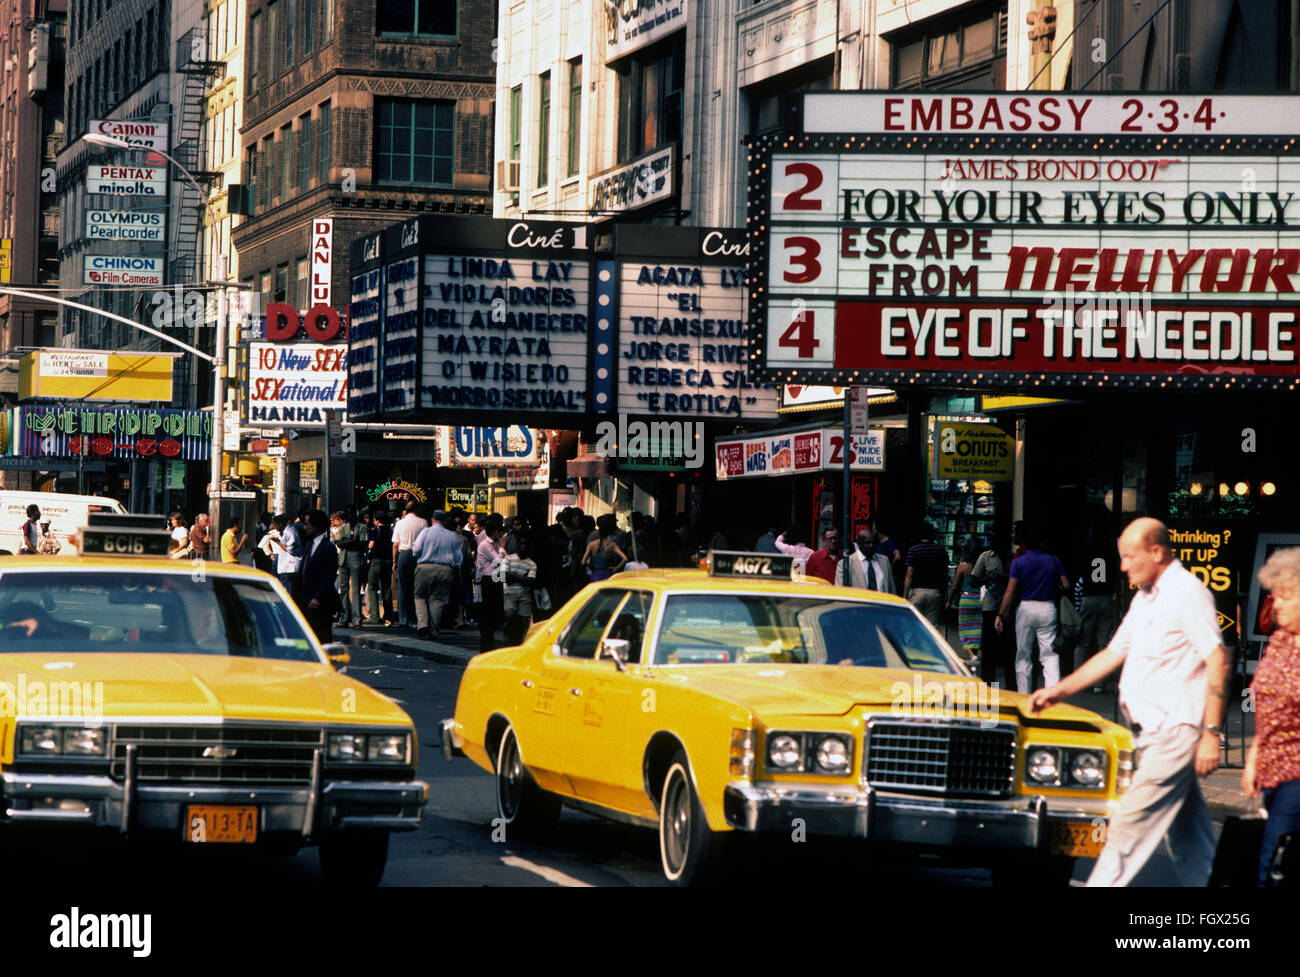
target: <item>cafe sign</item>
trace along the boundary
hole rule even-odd
[[[401,479],[392,479],[374,487],[367,492],[368,501],[404,505],[413,501],[422,503],[428,500],[424,490],[419,486]]]

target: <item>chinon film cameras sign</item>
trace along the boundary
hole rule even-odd
[[[1296,292],[1300,282],[1300,152],[1296,137],[1276,132],[1300,117],[1300,99],[1294,96],[856,93],[806,94],[800,132],[757,137],[749,152],[750,315],[751,363],[764,379],[830,383],[897,384],[901,379],[958,385],[1266,387],[1290,386],[1300,371]]]

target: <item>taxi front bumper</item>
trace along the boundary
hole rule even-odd
[[[180,832],[185,824],[185,808],[190,805],[255,805],[259,811],[259,835],[296,835],[309,842],[323,833],[353,830],[413,830],[419,827],[429,785],[419,780],[371,781],[326,780],[312,786],[277,788],[122,783],[108,776],[5,772],[0,777],[5,822],[11,823],[78,824],[103,828],[116,828],[124,834],[159,831]]]
[[[1062,823],[1106,824],[1110,811],[1109,799],[1061,799],[1051,806],[1043,795],[1017,796],[994,800],[931,798],[882,792],[871,788],[825,788],[807,785],[784,787],[734,782],[725,789],[724,811],[727,822],[734,829],[747,832],[790,831],[794,819],[800,818],[808,835],[854,837],[883,842],[933,846],[1032,850],[1046,848],[1051,825]]]

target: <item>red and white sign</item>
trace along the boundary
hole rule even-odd
[[[798,432],[716,441],[715,446],[716,475],[719,480],[842,469],[843,463],[843,429],[827,427]],[[861,435],[853,435],[850,440],[850,467],[856,471],[883,471],[885,432],[881,429],[872,429]]]
[[[1016,112],[1041,120],[1059,108],[1071,123],[1062,133],[1147,132],[1124,124],[1142,98],[1023,95],[1019,96],[806,96],[808,114],[835,105],[839,120],[865,118],[864,131],[892,133],[897,118],[924,120],[928,131],[947,131],[970,113],[1004,135],[996,153],[969,142],[892,152],[887,139],[849,140],[827,153],[824,139],[801,137],[760,146],[753,163],[765,188],[755,200],[769,217],[766,244],[752,266],[759,344],[768,378],[867,383],[895,382],[901,370],[966,374],[961,382],[992,384],[1042,373],[1068,385],[1103,385],[1179,373],[1181,384],[1212,386],[1220,375],[1299,377],[1294,308],[1300,289],[1300,163],[1283,139],[1253,140],[1250,153],[1202,139],[1169,142],[1152,151],[1149,140],[1123,136],[1061,146],[1034,140]],[[1187,116],[1178,132],[1262,131],[1276,136],[1277,120],[1300,117],[1300,98],[1196,98],[1164,99]],[[1272,119],[1271,129],[1254,129],[1262,112]]]
[[[347,346],[342,344],[327,345],[314,343],[288,344],[254,342],[249,347],[249,383],[247,400],[248,428],[325,428],[327,411],[341,411],[346,408],[347,362]]]
[[[804,96],[804,131],[808,133],[904,133],[1137,135],[1204,134],[1216,136],[1275,135],[1282,120],[1296,117],[1296,99],[1291,96],[1200,95],[1153,93],[1105,95],[1065,94],[910,94],[821,93]],[[845,124],[852,119],[851,131]]]
[[[167,151],[168,145],[169,123],[135,120],[90,120],[87,131],[124,140],[132,146],[144,149]]]
[[[310,269],[311,277],[310,288],[312,305],[329,305],[331,300],[332,253],[333,251],[332,218],[318,218],[311,221],[310,239],[311,265]]]

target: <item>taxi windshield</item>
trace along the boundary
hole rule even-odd
[[[949,673],[958,672],[949,654],[911,608],[865,601],[758,594],[690,594],[670,596],[665,605],[655,655],[656,664],[754,663],[809,664],[896,668]]]
[[[169,653],[239,656],[302,661],[321,661],[306,634],[276,591],[267,583],[211,575],[197,582],[187,573],[160,573],[85,571],[54,572],[7,571],[0,578],[0,653],[41,652]]]

